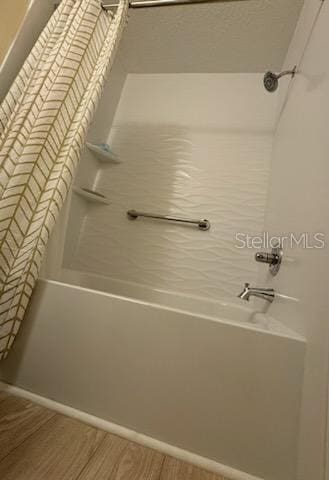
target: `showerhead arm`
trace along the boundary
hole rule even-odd
[[[270,71],[265,74],[264,77],[264,86],[267,91],[272,92],[276,91],[278,87],[278,82],[281,77],[288,75],[294,76],[296,72],[296,66],[291,70],[287,70],[282,72],[278,74],[276,74]]]
[[[282,72],[278,74],[277,73],[277,78],[279,79],[284,76],[289,75],[291,75],[293,78],[296,72],[296,66],[291,70],[287,70]]]

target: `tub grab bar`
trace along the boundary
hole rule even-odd
[[[128,210],[127,215],[130,220],[134,220],[139,217],[143,217],[163,220],[191,224],[196,225],[199,229],[205,231],[209,230],[211,225],[209,221],[205,219],[199,220],[188,219],[174,216],[155,214],[139,212],[135,210]]]

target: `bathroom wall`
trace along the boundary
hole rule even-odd
[[[328,186],[329,170],[328,154],[329,150],[329,59],[327,54],[329,39],[329,1],[310,0],[305,5],[294,40],[288,53],[285,68],[298,64],[298,73],[285,92],[280,107],[280,114],[273,147],[273,155],[270,178],[269,200],[266,219],[266,227],[273,236],[293,232],[296,236],[307,231],[311,235],[318,232],[325,234],[326,241],[325,248],[317,249],[298,247],[291,248],[289,242],[285,242],[283,267],[275,279],[267,278],[269,286],[273,286],[279,294],[271,309],[273,315],[307,337],[308,346],[305,369],[305,378],[301,422],[299,466],[299,480],[320,480],[324,478],[324,472],[328,370],[328,333],[329,235],[328,209],[329,205],[329,190]]]
[[[4,98],[25,60],[53,12],[54,10],[54,0],[32,0],[23,2],[23,0],[1,0],[0,11],[0,34],[1,42],[4,46],[2,52],[10,46],[10,52],[8,49],[8,55],[0,61],[0,102]],[[9,43],[6,29],[2,30],[2,26],[8,21],[9,25],[13,26],[11,18],[15,19],[15,30],[12,31],[11,39]],[[19,19],[23,19],[24,13],[24,28],[18,29],[20,21]],[[8,19],[10,12],[14,15]]]
[[[28,6],[29,0],[1,0],[0,11],[0,64],[1,64],[17,32],[25,14]]]
[[[120,165],[111,165],[99,170],[94,188],[110,198],[111,206],[93,207],[85,217],[79,241],[66,266],[77,269],[90,271],[128,281],[183,293],[215,298],[236,295],[245,281],[255,282],[257,267],[250,250],[236,248],[235,236],[238,231],[253,234],[260,233],[263,229],[276,101],[276,95],[267,95],[263,88],[261,74],[171,74],[128,75],[108,140],[112,148],[122,161]],[[192,218],[208,218],[211,223],[211,231],[203,232],[194,227],[141,219],[129,221],[125,213],[132,208],[152,212],[177,215]],[[104,125],[103,114],[99,114],[95,123],[93,135],[97,135],[97,125]]]

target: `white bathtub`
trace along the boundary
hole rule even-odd
[[[258,316],[241,302],[210,302],[179,296],[161,297],[165,292],[149,292],[152,301],[141,300],[143,291],[134,286],[134,299],[112,294],[48,280],[39,281],[23,326],[12,353],[0,366],[0,377],[5,381],[67,405],[234,468],[267,480],[292,480],[296,478],[296,459],[301,391],[303,375],[304,341],[266,316]],[[63,279],[104,290],[104,279],[72,272],[63,272]]]
[[[278,333],[289,336],[296,337],[296,333],[272,317],[268,314],[264,315],[260,313],[251,307],[252,302],[248,303],[233,297],[225,299],[214,300],[209,298],[186,295],[184,294],[151,287],[131,282],[124,281],[109,277],[81,271],[66,269],[61,269],[60,273],[52,279],[59,281],[59,282],[108,293],[118,296],[158,305],[166,308],[188,313],[193,315],[197,314],[215,320],[219,319],[242,324],[248,324],[248,328],[259,328],[274,333]]]

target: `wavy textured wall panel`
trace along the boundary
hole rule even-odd
[[[250,121],[245,130],[222,127],[224,111],[220,115],[221,127],[208,126],[206,113],[200,120],[200,126],[153,124],[146,119],[147,123],[129,123],[130,114],[124,115],[128,123],[119,122],[112,128],[109,142],[123,163],[116,165],[109,165],[99,170],[96,183],[96,189],[110,198],[111,206],[92,207],[85,218],[76,251],[70,266],[77,269],[90,271],[124,280],[189,294],[215,298],[236,295],[245,281],[256,282],[257,266],[253,259],[253,250],[236,248],[235,234],[243,232],[253,235],[263,231],[264,217],[272,139],[271,133],[258,130]],[[194,227],[148,219],[129,220],[125,213],[131,208],[165,214],[175,214],[192,218],[208,218],[211,222],[211,231],[203,232]],[[159,110],[160,106],[154,103],[155,115],[161,117]],[[161,102],[170,101],[168,91]],[[125,107],[121,102],[116,118]],[[178,114],[172,120],[179,124]],[[175,92],[178,104],[180,95]],[[190,98],[193,108],[193,94]],[[169,120],[163,114],[164,122]],[[221,96],[227,95],[223,89]]]

